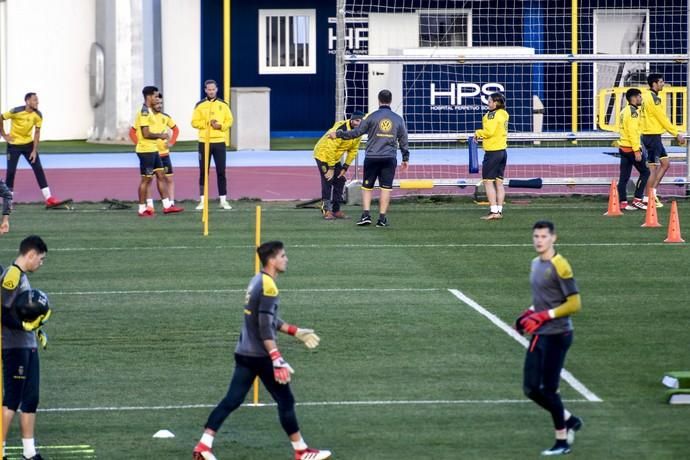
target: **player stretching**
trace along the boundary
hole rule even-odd
[[[629,210],[644,209],[648,208],[643,201],[644,193],[650,173],[645,161],[644,155],[641,151],[639,121],[639,109],[642,102],[641,90],[635,88],[631,88],[626,91],[626,99],[628,104],[621,112],[619,129],[620,133],[619,147],[620,161],[620,174],[618,184],[618,190],[621,209]],[[634,199],[630,205],[627,201],[627,183],[630,177],[633,165],[640,175],[636,184]]]
[[[331,139],[339,138],[348,140],[356,138],[366,133],[368,136],[363,167],[363,213],[357,225],[363,226],[371,224],[370,208],[373,190],[377,179],[381,190],[379,205],[379,216],[376,227],[388,227],[389,223],[386,216],[397,165],[397,149],[400,148],[402,155],[402,163],[401,168],[403,172],[407,170],[410,154],[408,146],[408,134],[404,119],[391,110],[392,94],[389,90],[383,89],[378,94],[379,109],[369,114],[358,127],[348,131],[340,129],[335,132],[328,133]]]
[[[503,182],[507,156],[507,138],[509,115],[505,109],[505,97],[499,93],[493,93],[488,98],[488,105],[489,111],[482,117],[482,128],[475,132],[475,141],[483,140],[484,157],[482,164],[482,181],[485,185],[487,197],[490,204],[490,212],[480,218],[486,220],[503,219],[503,206],[505,198],[505,190]]]
[[[13,191],[16,171],[20,156],[24,156],[32,168],[37,181],[45,200],[46,207],[54,207],[63,203],[52,195],[40,159],[38,152],[42,122],[42,114],[38,109],[38,99],[36,93],[30,92],[25,95],[25,105],[16,107],[7,112],[0,115],[0,136],[7,141],[7,157],[6,186]],[[11,127],[9,135],[4,129],[4,120],[11,120]]]
[[[649,74],[647,80],[650,90],[643,93],[642,99],[641,122],[642,142],[647,154],[647,159],[651,172],[647,188],[648,196],[653,190],[658,208],[664,206],[657,195],[656,190],[668,169],[670,165],[667,153],[662,142],[661,136],[664,132],[668,132],[677,138],[681,145],[684,141],[684,135],[671,123],[662,109],[662,100],[658,93],[666,86],[662,74]]]
[[[340,129],[345,130],[357,128],[360,124],[364,116],[363,112],[354,111],[349,120],[335,122],[333,126],[317,143],[314,149],[314,156],[319,172],[321,180],[322,208],[325,220],[341,219],[348,218],[340,209],[346,179],[345,175],[351,163],[357,155],[361,140],[361,136],[352,140],[332,139],[327,135]],[[340,161],[345,151],[347,155],[343,163]]]
[[[193,459],[198,460],[216,459],[212,452],[214,437],[227,417],[241,405],[254,380],[258,376],[277,404],[280,422],[292,443],[296,460],[318,460],[330,458],[330,451],[312,449],[307,446],[300,433],[295,411],[295,402],[289,383],[294,370],[282,357],[277,347],[276,338],[276,330],[294,336],[311,349],[319,345],[319,337],[310,329],[302,329],[282,321],[278,315],[278,290],[275,280],[279,274],[285,272],[288,262],[283,243],[278,241],[271,241],[261,245],[257,250],[263,269],[251,279],[246,293],[244,311],[244,321],[239,339],[235,349],[235,368],[227,394],[208,417],[203,435],[193,451]]]
[[[582,420],[565,410],[558,390],[561,371],[564,365],[567,352],[573,340],[573,328],[570,316],[581,309],[580,295],[569,262],[561,255],[556,253],[554,245],[557,239],[554,224],[548,221],[537,221],[533,227],[533,244],[538,256],[532,260],[530,277],[533,305],[522,314],[515,323],[518,331],[533,334],[525,358],[523,390],[528,397],[551,414],[555,430],[556,441],[553,447],[541,453],[546,456],[569,454],[574,438],[574,432],[582,428]]]

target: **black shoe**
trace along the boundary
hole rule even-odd
[[[583,425],[583,420],[573,415],[566,421],[567,435],[567,440],[568,444],[573,444],[575,437],[575,433],[581,429]]]
[[[359,220],[359,221],[356,222],[356,225],[361,226],[371,225],[372,221],[371,216],[368,214],[362,214],[362,215]]]
[[[543,456],[552,456],[565,455],[570,453],[571,451],[570,445],[564,440],[557,440],[553,447],[547,450],[542,451],[541,454]]]
[[[35,455],[30,458],[28,458],[23,456],[21,457],[25,460],[43,460],[43,457],[38,453],[35,454]]]
[[[377,220],[376,227],[388,227],[389,225],[387,218],[383,217],[385,218],[380,218]]]

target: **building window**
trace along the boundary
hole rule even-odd
[[[419,13],[420,39],[420,47],[463,47],[472,46],[471,37],[472,23],[471,10],[437,10],[425,10]]]
[[[282,9],[268,10],[260,9],[259,14],[259,74],[316,74],[316,9]]]

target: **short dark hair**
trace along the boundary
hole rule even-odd
[[[25,94],[24,100],[25,102],[29,100],[32,96],[36,96],[36,93],[34,92],[29,92]]]
[[[655,83],[663,79],[663,75],[658,73],[652,73],[647,76],[647,82],[650,88]]]
[[[267,264],[268,260],[276,256],[280,250],[284,249],[284,244],[280,241],[270,241],[262,244],[257,248],[257,253],[259,257],[262,266],[265,266]]]
[[[153,86],[145,86],[142,91],[142,94],[145,99],[147,96],[151,96],[156,94],[159,90],[157,87]]]
[[[209,84],[213,84],[217,86],[218,86],[216,81],[212,79],[208,79],[204,81],[204,88],[206,88]]]
[[[552,221],[544,220],[539,220],[533,225],[532,230],[541,229],[548,229],[550,234],[555,234],[555,226]]]
[[[639,89],[635,88],[631,88],[626,91],[625,96],[627,101],[630,102],[632,98],[637,96],[641,94],[641,92]]]
[[[378,99],[379,103],[386,105],[389,105],[392,101],[392,94],[390,90],[384,89],[385,90],[381,90],[378,94]]]
[[[158,94],[158,98],[161,99],[163,99],[163,94],[159,92]]]
[[[42,239],[42,238],[36,235],[30,235],[23,239],[20,244],[19,249],[19,253],[22,255],[26,255],[29,251],[34,250],[40,254],[48,253],[48,249],[46,243]]]
[[[506,105],[506,100],[504,95],[498,92],[495,92],[491,94],[490,93],[489,98],[496,103],[498,108],[505,109]]]

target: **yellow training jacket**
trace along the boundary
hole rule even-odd
[[[619,126],[619,131],[620,135],[619,146],[631,148],[635,152],[641,152],[640,137],[641,133],[640,126],[640,112],[639,108],[629,104],[621,112]]]
[[[662,134],[668,132],[674,136],[678,136],[678,129],[672,125],[662,108],[662,99],[655,93],[651,91],[642,91],[641,124],[641,134]]]
[[[498,109],[496,110],[487,112],[482,119],[482,129],[475,130],[475,137],[479,137],[483,139],[483,147],[484,151],[495,151],[507,149],[507,139],[509,115],[505,109]]]
[[[229,105],[223,100],[216,98],[212,100],[205,98],[197,103],[193,113],[191,126],[199,130],[199,142],[205,142],[208,123],[214,119],[221,124],[221,130],[211,127],[209,142],[214,143],[226,142],[226,133],[233,124],[233,117]]]
[[[314,158],[326,163],[330,166],[334,166],[341,158],[344,152],[348,152],[345,160],[345,164],[350,165],[358,153],[359,146],[361,141],[361,137],[349,140],[337,138],[333,139],[328,138],[328,133],[339,130],[347,131],[352,129],[350,125],[350,120],[336,122],[331,129],[324,134],[317,143],[314,149]]]

